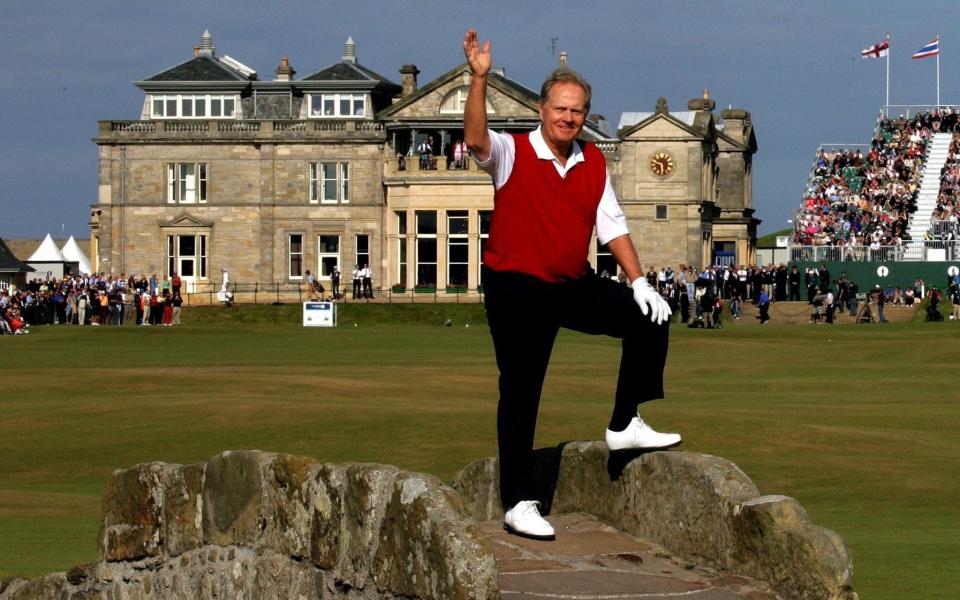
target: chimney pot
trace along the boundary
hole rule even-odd
[[[403,90],[401,96],[406,97],[416,92],[417,88],[417,76],[420,72],[416,66],[412,64],[406,64],[401,67],[399,71],[401,74],[401,82]]]
[[[287,56],[282,56],[279,64],[275,72],[277,76],[276,81],[290,81],[296,72],[289,64],[289,60]]]

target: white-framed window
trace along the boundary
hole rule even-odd
[[[366,103],[366,95],[362,94],[330,93],[322,94],[309,94],[310,118],[361,118],[367,115]]]
[[[493,212],[491,211],[478,211],[479,230],[478,249],[478,281],[482,287],[482,278],[483,256],[486,243],[489,237]]]
[[[443,114],[463,114],[469,90],[469,86],[461,86],[447,94],[441,102],[440,111]],[[492,105],[489,100],[486,100],[486,110],[489,115],[495,112]]]
[[[370,266],[370,236],[367,234],[358,234],[356,237],[356,260],[355,264],[362,266],[366,265]]]
[[[407,280],[407,235],[408,231],[407,226],[407,215],[406,211],[394,211],[397,218],[398,232],[397,248],[398,266],[397,283],[402,287],[406,288]]]
[[[447,211],[447,287],[465,288],[468,286],[469,254],[469,218],[467,211]]]
[[[184,204],[207,203],[207,170],[206,163],[167,163],[166,170],[167,192],[167,202],[173,204]]]
[[[212,119],[235,118],[238,99],[236,95],[198,94],[170,94],[168,95],[151,95],[151,118],[158,119]]]
[[[303,275],[304,242],[304,235],[298,234],[288,234],[288,277],[291,279],[302,279]]]
[[[189,234],[187,235],[167,235],[167,276],[170,277],[175,271],[182,278],[190,280],[207,278],[207,234]]]
[[[596,248],[596,265],[595,272],[602,277],[605,273],[607,277],[613,278],[617,276],[618,272],[618,266],[616,260],[607,246],[597,241]]]
[[[416,211],[416,279],[415,286],[420,287],[436,287],[437,281],[437,211]]]
[[[328,235],[322,234],[318,236],[318,277],[329,278],[333,270],[333,266],[339,266],[340,262],[340,235]]]
[[[349,184],[350,174],[349,163],[325,162],[311,162],[309,166],[309,202],[314,203],[334,204],[339,203],[345,204],[349,203],[350,191]]]

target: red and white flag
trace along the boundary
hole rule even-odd
[[[889,50],[889,40],[884,40],[862,51],[862,58],[876,58],[887,57]]]

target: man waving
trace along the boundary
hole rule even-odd
[[[680,435],[655,432],[636,415],[637,404],[663,397],[663,370],[667,354],[670,307],[644,278],[624,217],[612,189],[603,154],[593,144],[577,141],[590,108],[591,86],[574,71],[561,67],[548,76],[542,87],[539,104],[541,124],[534,132],[503,135],[487,129],[486,106],[487,79],[492,63],[489,40],[481,45],[473,28],[465,35],[464,52],[473,75],[464,113],[465,141],[479,167],[492,177],[495,189],[493,221],[483,258],[485,303],[499,371],[498,433],[501,500],[506,511],[504,527],[512,533],[536,539],[554,539],[554,528],[540,516],[533,488],[532,452],[540,395],[554,340],[560,327],[622,339],[622,356],[613,412],[605,436],[610,450],[667,448],[681,443]],[[600,243],[605,243],[632,285],[628,287],[588,271],[589,246],[595,226]],[[576,298],[576,310],[571,310],[571,300]]]

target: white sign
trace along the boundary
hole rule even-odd
[[[303,327],[332,327],[336,326],[336,304],[332,302],[303,302]]]
[[[776,236],[776,248],[788,248],[790,236]]]
[[[881,266],[877,268],[877,275],[882,278],[887,276],[889,273],[889,268],[885,266]]]
[[[956,266],[950,266],[947,271],[949,276],[955,276],[959,274],[960,274],[960,269]]]

